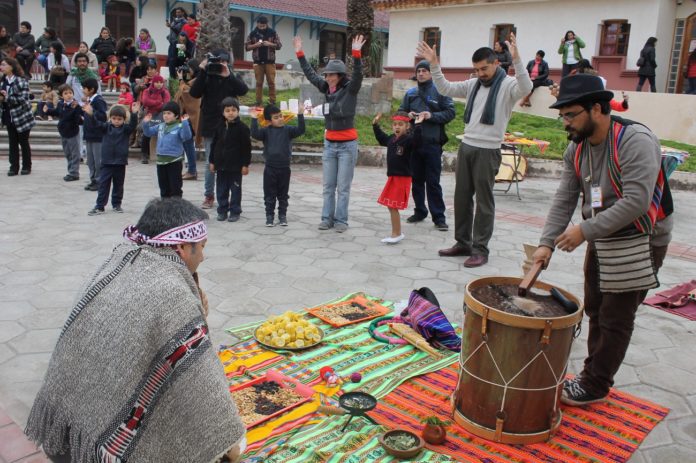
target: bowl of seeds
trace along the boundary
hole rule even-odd
[[[402,459],[406,459],[413,458],[421,452],[424,446],[424,440],[417,434],[405,429],[397,428],[384,433],[380,435],[379,440],[381,444],[389,455]]]

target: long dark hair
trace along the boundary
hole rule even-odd
[[[117,54],[122,55],[127,53],[128,52],[128,48],[134,43],[134,39],[130,37],[126,37],[118,40],[116,48]]]
[[[7,63],[12,69],[13,74],[16,76],[22,77],[24,76],[24,72],[22,68],[16,59],[9,57],[4,57],[0,62],[3,61]]]
[[[658,39],[654,37],[649,37],[646,42],[644,47],[649,47],[647,46],[654,47]]]
[[[64,50],[63,44],[62,43],[58,41],[53,41],[55,42],[51,42],[50,47],[54,49],[54,65],[62,65],[62,57]]]
[[[575,39],[575,35],[574,31],[570,30],[569,30],[565,33],[564,40],[569,40],[568,38],[568,34],[572,33]]]
[[[499,45],[503,51],[508,51],[509,53],[509,49],[505,41],[503,40],[499,41],[498,42]]]

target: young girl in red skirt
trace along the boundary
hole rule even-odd
[[[392,118],[392,129],[394,133],[390,136],[383,132],[379,126],[380,112],[373,120],[373,128],[375,136],[380,145],[387,147],[387,172],[388,180],[377,202],[389,208],[392,230],[391,236],[385,237],[382,242],[388,244],[395,244],[403,240],[405,236],[401,231],[401,227],[399,210],[405,210],[408,206],[409,195],[411,188],[411,157],[415,147],[419,143],[421,130],[420,123],[425,119],[420,114],[415,121],[415,129],[410,132],[410,116],[405,112],[399,111]]]

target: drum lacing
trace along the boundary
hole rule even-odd
[[[543,350],[541,350],[509,380],[506,380],[488,345],[487,341],[484,339],[462,363],[460,354],[460,368],[472,377],[485,383],[503,388],[503,395],[499,411],[504,412],[507,393],[508,390],[528,391],[543,391],[558,388],[562,383],[566,374],[568,364],[567,360],[561,374],[557,376],[554,371],[552,366],[548,358]],[[541,388],[523,388],[508,386],[511,383],[530,366],[539,356],[543,357],[556,382],[553,386]],[[499,375],[503,380],[503,384],[501,384],[484,379],[474,374],[465,367],[467,363],[484,345]],[[557,402],[554,398],[553,412],[557,411]]]

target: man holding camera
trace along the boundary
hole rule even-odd
[[[276,74],[275,61],[275,51],[280,49],[282,45],[276,31],[268,26],[268,19],[264,16],[259,16],[256,21],[256,27],[249,35],[245,44],[245,51],[252,51],[256,84],[256,106],[262,106],[263,88],[264,76],[268,84],[269,90],[269,100],[270,104],[275,104],[276,98],[275,78]]]
[[[421,60],[416,67],[416,79],[419,85],[408,90],[399,109],[408,113],[413,120],[420,114],[424,114],[422,141],[417,148],[413,160],[412,194],[415,206],[413,215],[407,218],[407,223],[415,223],[423,221],[428,215],[428,208],[433,222],[438,231],[448,231],[445,213],[445,206],[440,179],[442,167],[442,147],[447,141],[444,126],[455,118],[455,110],[452,98],[440,94],[433,84],[430,68],[430,63],[426,60]],[[426,196],[428,205],[426,209]]]
[[[203,137],[206,154],[205,183],[205,198],[201,207],[205,209],[213,209],[215,194],[214,190],[215,184],[215,174],[208,169],[208,162],[212,140],[218,123],[222,120],[220,102],[226,97],[238,98],[248,93],[248,87],[240,76],[233,75],[230,63],[230,55],[225,49],[217,49],[207,54],[205,59],[200,64],[200,71],[191,88],[189,93],[192,98],[201,98],[201,108],[199,122],[196,132]]]

